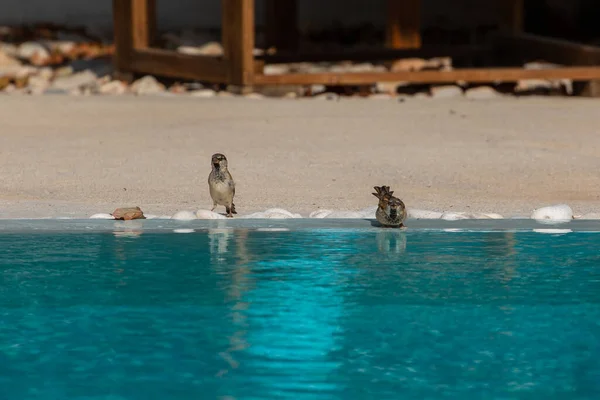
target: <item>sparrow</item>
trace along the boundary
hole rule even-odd
[[[386,227],[403,227],[407,214],[405,204],[398,198],[393,195],[393,191],[390,191],[389,186],[380,186],[382,187],[374,186],[376,193],[371,193],[379,199],[378,207],[376,213],[376,218],[379,223]]]
[[[219,205],[223,205],[226,209],[227,217],[232,218],[233,214],[237,214],[233,200],[235,193],[235,183],[228,169],[228,164],[227,159],[224,154],[217,153],[212,155],[211,160],[212,171],[209,175],[208,180],[209,189],[211,197],[213,200],[213,205],[212,212]]]

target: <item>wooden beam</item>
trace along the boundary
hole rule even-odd
[[[129,0],[113,0],[113,20],[114,30],[115,52],[113,60],[116,71],[123,71],[127,70],[130,58],[133,48],[133,35],[131,26],[132,16],[132,2]]]
[[[156,31],[156,0],[122,0],[131,2],[132,15],[131,19],[133,40],[133,48],[136,49],[150,48],[154,40]]]
[[[542,60],[549,62],[567,65],[574,65],[585,66],[600,65],[600,47],[576,43],[564,40],[544,37],[536,35],[520,33],[522,34],[514,34],[498,35],[495,39],[495,45],[501,48],[506,54],[511,55],[511,53],[525,61]]]
[[[255,76],[255,85],[293,84],[300,85],[316,84],[335,85],[355,85],[372,84],[377,82],[394,81],[399,81],[415,83],[450,83],[460,81],[479,83],[504,82],[514,82],[524,79],[564,79],[583,80],[600,79],[600,67],[565,67],[560,68],[536,70],[517,68],[502,68],[460,69],[449,71],[382,72],[378,73],[326,73],[304,74],[260,75]]]
[[[495,0],[498,2],[500,23],[501,28],[507,32],[515,34],[522,33],[524,26],[524,0]]]
[[[394,49],[384,48],[358,51],[354,50],[327,52],[313,52],[305,53],[283,52],[278,52],[272,55],[266,54],[257,58],[264,59],[267,63],[288,62],[306,62],[339,61],[349,60],[358,61],[391,60],[401,58],[410,58],[415,57],[422,58],[445,57],[453,57],[451,58],[479,55],[492,52],[493,46],[472,45],[432,46],[426,46],[416,49]]]
[[[183,54],[172,51],[159,49],[145,49],[133,51],[128,69],[134,72],[156,75],[160,76],[205,81],[215,83],[221,83],[226,82],[227,74],[225,62],[221,59],[214,57]]]
[[[421,0],[387,0],[387,17],[386,40],[387,46],[395,49],[410,48],[419,48],[421,45]]]
[[[235,85],[247,86],[252,84],[254,73],[254,62],[253,53],[255,38],[254,0],[222,0],[222,42],[224,49],[224,57],[227,63],[228,82]]]
[[[274,47],[278,50],[284,50],[293,51],[297,49],[299,36],[298,27],[298,7],[297,0],[266,0],[265,31],[265,43],[267,48]]]

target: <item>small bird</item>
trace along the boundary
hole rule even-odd
[[[233,200],[235,193],[235,183],[228,169],[228,164],[227,159],[224,154],[217,153],[212,155],[211,161],[212,169],[209,175],[208,180],[210,194],[213,201],[213,205],[212,212],[219,205],[223,205],[226,209],[227,217],[232,218],[233,214],[237,214]]]
[[[405,204],[398,198],[393,195],[393,191],[390,191],[389,186],[380,186],[382,187],[374,186],[376,193],[371,193],[379,199],[378,207],[376,213],[376,218],[379,223],[386,227],[402,227],[407,215]]]

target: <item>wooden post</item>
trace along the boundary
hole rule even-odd
[[[421,48],[421,35],[420,31],[421,25],[420,15],[421,9],[421,0],[387,0],[387,19],[386,42],[387,46],[396,49]]]
[[[500,16],[500,27],[509,33],[516,34],[523,32],[524,22],[524,0],[496,0],[500,2],[499,6]]]
[[[114,63],[116,71],[122,71],[127,70],[133,49],[132,30],[131,26],[132,14],[132,4],[130,0],[113,0],[113,14],[114,34],[115,48]]]
[[[265,33],[266,48],[273,46],[278,50],[284,50],[293,51],[297,49],[298,43],[298,7],[297,0],[266,0]]]
[[[117,74],[125,79],[131,79],[131,74],[126,73],[130,71],[133,52],[137,49],[144,49],[151,46],[154,36],[156,23],[155,4],[155,0],[113,0],[113,16],[115,48],[114,63]]]
[[[224,50],[224,57],[227,66],[229,83],[236,85],[245,86],[252,85],[254,76],[254,59],[253,54],[255,39],[255,35],[254,0],[222,0],[222,42]]]
[[[133,44],[133,49],[142,49],[151,47],[156,31],[156,0],[125,0],[127,1],[131,1],[132,14],[132,18],[131,22],[132,26]]]

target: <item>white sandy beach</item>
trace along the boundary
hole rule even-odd
[[[209,209],[211,205],[207,184],[211,153],[222,152],[228,156],[230,169],[237,183],[236,206],[241,215],[277,206],[304,215],[320,208],[354,210],[376,205],[376,200],[371,194],[373,185],[389,184],[409,207],[442,211],[496,212],[508,216],[529,216],[535,207],[567,202],[577,214],[600,212],[600,100],[565,98],[511,98],[487,100],[447,99],[408,99],[402,103],[395,100],[367,99],[315,100],[215,98],[105,96],[77,97],[47,95],[43,96],[0,96],[0,218],[84,217],[101,212],[109,213],[118,207],[139,205],[147,214],[172,214],[179,210]]]

